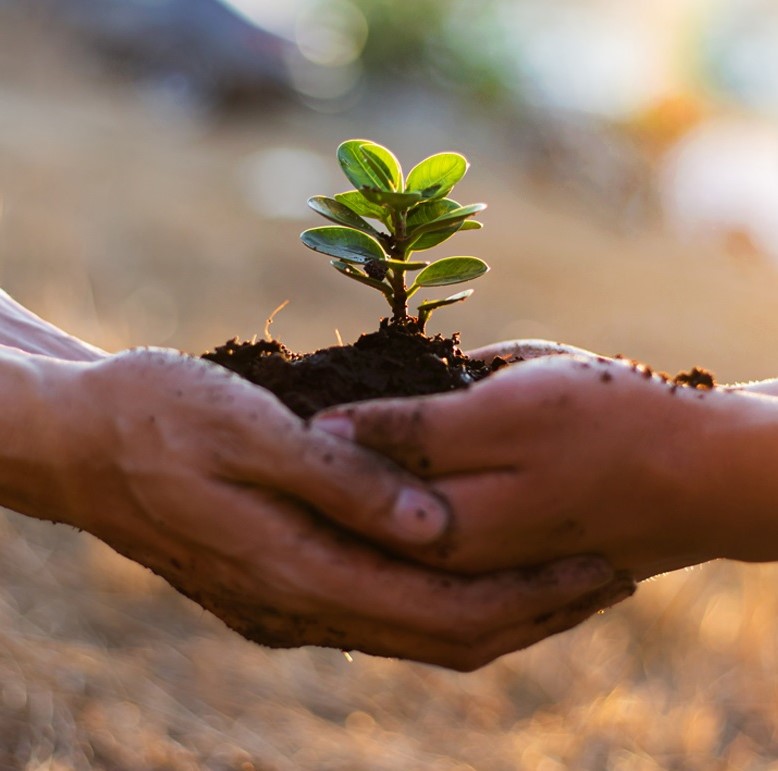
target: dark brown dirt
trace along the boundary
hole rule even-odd
[[[714,375],[708,371],[694,366],[689,372],[679,372],[673,379],[674,384],[687,386],[701,390],[710,390],[716,386]]]
[[[219,364],[274,393],[293,411],[305,419],[330,406],[374,398],[412,396],[444,392],[465,387],[487,376],[505,364],[501,358],[490,364],[469,358],[460,350],[458,333],[447,339],[438,335],[431,337],[421,334],[412,320],[402,326],[383,319],[377,332],[362,335],[353,345],[331,347],[307,354],[293,353],[277,340],[249,342],[232,339],[202,357]]]

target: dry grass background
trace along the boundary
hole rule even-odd
[[[776,570],[768,566],[711,565],[651,581],[631,601],[576,630],[465,676],[428,667],[319,650],[268,652],[245,642],[155,578],[89,537],[7,513],[0,521],[0,769],[232,769],[250,771],[433,769],[439,771],[719,769],[778,770],[778,672]],[[461,237],[494,267],[470,302],[432,322],[464,329],[467,345],[514,336],[547,336],[608,353],[624,352],[668,371],[703,363],[725,380],[757,378],[778,372],[771,342],[778,339],[778,268],[758,260],[736,260],[711,245],[679,244],[658,231],[618,226],[524,180],[512,160],[510,134],[471,115],[417,108],[401,113],[396,104],[344,118],[291,109],[202,123],[160,109],[139,93],[101,78],[86,61],[41,29],[19,29],[6,20],[0,27],[0,284],[37,313],[110,350],[148,342],[199,352],[233,335],[252,336],[279,302],[291,299],[273,331],[299,351],[333,343],[336,328],[350,340],[382,313],[378,298],[345,283],[296,243],[306,221],[265,219],[249,206],[245,172],[258,151],[290,146],[321,154],[329,163],[338,140],[362,134],[386,143],[412,161],[440,148],[462,149],[474,163],[461,197],[489,201],[485,231]]]

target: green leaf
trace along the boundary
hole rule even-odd
[[[408,214],[407,221],[408,231],[410,232],[415,227],[429,223],[446,214],[454,210],[462,208],[460,204],[452,199],[444,198],[443,199],[432,201],[425,201],[417,206]]]
[[[308,200],[308,206],[319,214],[332,221],[345,226],[357,229],[370,235],[378,235],[377,231],[366,221],[345,204],[335,199],[324,196],[314,196]]]
[[[433,310],[438,308],[456,303],[464,300],[471,296],[474,290],[469,289],[440,300],[428,300],[420,303],[417,310],[418,314],[418,321],[421,328],[423,330]]]
[[[421,194],[416,192],[406,193],[388,192],[374,188],[363,187],[360,192],[369,201],[376,204],[386,206],[396,210],[406,210],[413,206],[423,199]]]
[[[343,143],[338,147],[337,154],[338,160],[345,175],[357,189],[373,188],[387,192],[392,192],[398,189],[402,182],[402,177],[399,164],[391,152],[385,148],[369,141],[360,139],[353,139]]]
[[[461,224],[470,217],[482,211],[486,208],[486,204],[479,203],[468,205],[453,209],[426,223],[418,226],[414,232],[418,234],[435,231]]]
[[[466,219],[459,224],[428,232],[421,235],[411,245],[411,251],[420,251],[429,249],[440,244],[458,232],[466,230],[477,230],[483,228],[483,223],[473,220]]]
[[[450,285],[467,281],[476,278],[489,270],[489,266],[480,258],[465,256],[456,256],[444,258],[433,263],[419,273],[414,282],[414,287],[429,287]]]
[[[414,167],[408,175],[406,186],[406,191],[418,191],[427,199],[433,199],[445,197],[457,183],[464,177],[469,165],[465,157],[457,153],[440,153],[427,158]]]
[[[453,304],[457,302],[463,301],[472,295],[474,291],[473,289],[469,289],[439,300],[427,300],[420,303],[418,307],[419,311],[425,310],[430,311],[440,307]]]
[[[430,261],[421,261],[413,262],[386,258],[383,263],[389,267],[397,268],[403,271],[411,271],[420,270],[430,265]]]
[[[411,251],[421,251],[430,249],[444,242],[460,230],[460,226],[457,225],[436,231],[423,234],[416,240],[412,242],[410,247]]]
[[[335,199],[341,203],[347,206],[358,215],[381,221],[386,217],[386,212],[380,205],[369,202],[359,190],[353,190],[342,193],[335,194]]]
[[[334,258],[330,264],[342,274],[363,284],[367,285],[380,291],[389,299],[391,304],[392,291],[389,285],[375,279],[370,278],[351,266],[350,264]]]
[[[368,161],[379,165],[383,172],[387,177],[393,189],[397,191],[403,191],[403,178],[401,166],[398,160],[391,151],[384,147],[375,143],[369,142],[362,145],[360,149],[365,155]]]
[[[332,256],[349,263],[364,264],[372,260],[384,260],[386,256],[380,244],[373,238],[359,231],[343,227],[329,226],[305,230],[300,237],[303,243],[313,250]]]
[[[407,240],[411,242],[411,251],[419,251],[429,249],[440,244],[456,233],[462,225],[444,226],[439,230],[427,233],[417,232],[417,228],[430,222],[456,209],[461,208],[460,204],[453,200],[445,198],[440,200],[421,203],[412,209],[407,218]]]

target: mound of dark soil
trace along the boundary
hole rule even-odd
[[[292,411],[304,418],[333,405],[375,398],[423,395],[463,388],[487,376],[506,363],[501,358],[490,364],[469,358],[460,350],[458,333],[447,339],[440,336],[426,337],[412,321],[401,326],[383,319],[377,332],[362,335],[353,345],[331,347],[307,354],[293,353],[278,341],[240,342],[235,338],[202,356],[275,393]]]

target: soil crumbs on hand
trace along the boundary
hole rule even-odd
[[[679,372],[672,380],[673,384],[680,385],[702,390],[709,390],[714,388],[716,384],[713,373],[697,367],[693,367],[689,372]]]

